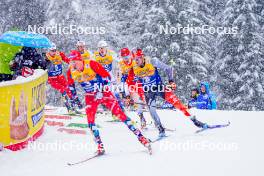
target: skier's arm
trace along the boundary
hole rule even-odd
[[[63,61],[68,64],[70,63],[70,59],[62,52],[60,52],[60,55]]]
[[[170,66],[164,63],[157,58],[155,57],[150,60],[151,64],[153,64],[153,66],[159,68],[163,70],[165,70],[165,71],[168,76],[169,81],[173,80],[173,67]]]
[[[111,77],[109,73],[105,70],[101,64],[93,60],[91,60],[90,63],[91,68],[99,75],[104,78],[109,77]]]

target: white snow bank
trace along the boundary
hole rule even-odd
[[[25,83],[30,82],[37,79],[38,78],[47,73],[48,72],[42,69],[35,69],[34,72],[34,74],[26,78],[21,76],[17,77],[16,80],[6,81],[0,83],[0,87],[8,86],[12,85],[16,85]]]
[[[45,133],[35,142],[39,148],[28,148],[24,150],[16,152],[12,152],[7,150],[0,152],[0,170],[4,175],[13,176],[23,175],[32,176],[36,176],[58,175],[69,176],[76,175],[81,176],[94,175],[98,176],[105,175],[120,175],[133,176],[137,175],[168,176],[181,175],[188,176],[214,176],[233,175],[246,176],[250,175],[259,176],[264,175],[263,167],[264,159],[263,155],[264,143],[263,138],[264,130],[263,126],[264,122],[264,112],[228,111],[196,111],[197,119],[212,124],[224,123],[230,120],[231,124],[228,128],[217,129],[198,134],[194,134],[197,128],[193,126],[190,120],[177,111],[164,110],[157,113],[161,116],[162,123],[168,128],[176,128],[176,132],[171,133],[167,131],[169,137],[152,145],[154,155],[150,156],[145,152],[145,148],[141,146],[131,132],[130,133],[123,123],[110,123],[105,121],[111,120],[111,115],[101,115],[97,114],[96,123],[100,125],[100,133],[106,149],[107,155],[87,162],[80,165],[71,167],[67,166],[67,162],[72,162],[81,160],[91,155],[95,149],[93,146],[94,142],[88,129],[84,129],[88,132],[86,135],[72,135],[65,133],[58,132],[56,127],[45,126]],[[148,130],[143,132],[147,137],[154,139],[158,133],[154,126],[150,125]],[[69,122],[87,123],[86,118],[74,117]],[[130,115],[134,120],[139,120],[133,111]],[[151,119],[147,111],[145,115],[149,124]],[[85,148],[79,148],[85,144],[89,146]],[[65,149],[59,148],[59,146],[65,145]],[[50,147],[52,144],[57,146]]]

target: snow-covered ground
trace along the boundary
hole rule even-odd
[[[192,125],[191,121],[186,118],[179,112],[167,110],[159,111],[162,121],[167,128],[176,128],[176,132],[167,132],[169,137],[152,145],[153,149],[153,156],[147,154],[145,148],[141,146],[131,132],[121,123],[105,122],[111,119],[111,115],[97,114],[97,122],[100,126],[100,132],[108,155],[74,166],[67,166],[66,162],[72,162],[84,159],[92,154],[95,149],[91,135],[86,128],[62,127],[45,125],[45,132],[41,137],[28,148],[17,152],[13,152],[6,150],[0,152],[0,167],[1,175],[16,176],[20,176],[24,175],[31,176],[36,175],[41,176],[54,175],[69,176],[76,175],[80,176],[97,175],[171,175],[193,175],[197,176],[212,175],[220,176],[227,175],[250,175],[259,176],[264,175],[263,167],[264,159],[264,143],[263,138],[264,130],[263,126],[264,122],[264,112],[222,111],[197,111],[197,118],[211,124],[224,123],[230,120],[231,124],[228,128],[209,130],[199,134],[195,134],[197,128]],[[66,125],[73,122],[85,124],[87,120],[83,117],[74,117],[70,120],[54,119],[46,119],[50,121],[62,122]],[[59,128],[86,130],[87,134],[70,134],[58,131]],[[151,139],[154,139],[159,132],[150,124],[149,130],[144,131],[144,134]],[[53,110],[48,110],[46,114],[61,114],[63,109],[57,109],[55,113]],[[129,114],[136,120],[138,119],[133,112]],[[145,112],[146,118],[150,121],[149,113]]]

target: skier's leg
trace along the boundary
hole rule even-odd
[[[150,112],[151,116],[154,121],[155,126],[158,128],[160,135],[160,136],[164,136],[165,134],[165,130],[161,123],[160,118],[157,113],[156,108],[156,97],[157,92],[146,92],[145,95],[146,102]]]
[[[164,98],[165,96],[165,100],[172,104],[173,106],[183,112],[185,116],[190,117],[190,118],[194,124],[196,126],[200,128],[207,128],[208,126],[207,124],[200,121],[196,119],[195,115],[191,115],[188,111],[187,107],[183,105],[177,96],[171,91],[165,91]]]
[[[112,92],[108,91],[104,92],[103,93],[102,104],[112,112],[112,114],[119,118],[121,121],[125,121],[127,117],[124,112],[123,112],[121,107],[119,106],[118,101],[115,96],[114,96]]]
[[[128,117],[125,114],[122,110],[114,96],[110,91],[103,93],[102,104],[110,110],[112,111],[112,114],[116,115],[121,121],[125,123],[130,130],[135,134],[140,142],[146,147],[150,147],[150,145],[149,140],[144,137],[139,129],[136,128],[133,124],[132,120]]]
[[[75,87],[75,83],[71,84],[68,85],[73,97],[75,98],[77,96],[77,92]]]
[[[67,76],[67,83],[73,97],[73,98],[74,103],[79,107],[77,108],[82,109],[83,107],[83,106],[77,95],[77,93],[74,80],[72,78],[70,69],[68,69],[66,74]]]
[[[72,110],[71,104],[69,99],[65,90],[65,88],[62,84],[61,86],[60,80],[58,76],[54,77],[50,77],[48,78],[48,82],[51,86],[52,87],[57,90],[62,94],[64,104],[66,107],[68,111]]]
[[[137,106],[137,113],[140,118],[141,126],[141,128],[145,128],[146,126],[146,121],[143,114],[143,102],[140,97],[138,93],[134,92],[131,92],[131,96],[134,101],[134,102],[138,103]]]
[[[70,85],[68,85],[71,92],[73,96],[73,100],[74,104],[78,106],[79,109],[82,109],[83,107],[83,106],[80,100],[77,95],[76,86],[75,88],[75,83],[74,83]]]
[[[65,91],[69,98],[69,103],[71,107],[72,110],[76,113],[81,113],[76,110],[74,98],[68,85],[68,83],[65,77],[63,76],[65,75],[60,75],[59,78],[59,82]]]
[[[48,82],[51,86],[52,87],[57,90],[62,94],[65,92],[63,85],[62,87],[59,80],[59,77],[57,76],[55,77],[50,77],[48,78]]]
[[[73,111],[73,108],[72,108],[70,100],[67,95],[65,91],[64,93],[62,93],[63,102],[66,107],[69,113],[72,109]]]
[[[73,97],[68,85],[66,78],[65,79],[64,75],[59,75],[58,78],[58,83],[60,84],[62,89],[64,89],[64,92],[65,90],[67,94],[70,99],[74,98]]]
[[[113,94],[115,97],[119,106],[121,107],[122,111],[125,111],[124,105],[121,98],[119,94],[119,92],[115,91],[114,90]],[[113,120],[119,120],[119,118],[117,117],[113,114],[112,113]]]
[[[88,122],[88,126],[91,132],[94,137],[94,140],[98,146],[98,154],[103,154],[105,152],[103,144],[100,136],[99,131],[95,123],[95,117],[98,105],[99,105],[100,101],[101,100],[95,100],[96,92],[90,92],[92,93],[87,93],[85,97],[86,107],[86,113]]]
[[[165,91],[164,98],[166,101],[170,103],[176,108],[183,112],[185,116],[190,117],[191,115],[188,111],[187,107],[183,105],[177,96],[171,91]]]
[[[124,105],[120,96],[119,92],[115,91],[114,94],[117,100],[119,105],[124,112]]]

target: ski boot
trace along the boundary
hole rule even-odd
[[[97,145],[97,150],[96,154],[99,155],[103,155],[105,152],[104,146],[100,137],[99,132],[96,125],[94,123],[90,123],[89,125],[88,123],[88,127],[89,127],[91,131],[94,136],[94,140]]]
[[[141,129],[147,128],[146,127],[146,121],[143,115],[143,113],[140,113],[139,116],[140,117]]]
[[[159,131],[159,137],[162,138],[162,137],[166,137],[166,135],[164,127],[162,125],[158,125],[157,127]]]
[[[192,116],[191,119],[194,124],[196,127],[205,129],[209,127],[208,126],[207,124],[200,121],[196,119],[196,116]]]
[[[77,96],[73,99],[74,106],[75,105],[79,108],[77,109],[82,109],[83,107],[82,103],[81,102]]]
[[[102,142],[98,144],[97,153],[97,155],[101,155],[105,154],[105,151],[103,143]]]
[[[71,113],[73,110],[72,103],[71,105],[70,100],[67,95],[65,91],[62,95],[64,104],[66,106],[68,113]]]
[[[150,140],[146,138],[142,135],[138,138],[138,139],[143,146],[147,148],[150,155],[152,154],[152,150],[150,142]]]
[[[140,143],[144,145],[144,148],[145,146],[148,150],[150,155],[151,153],[152,155],[151,143],[150,145],[150,140],[144,137],[139,129],[135,128],[135,127],[132,122],[130,118],[126,118],[128,119],[123,122],[127,125],[127,126],[137,137]]]
[[[68,102],[69,103],[71,108],[69,112],[71,114],[81,114],[81,112],[76,109],[75,103],[74,99],[69,99]]]

